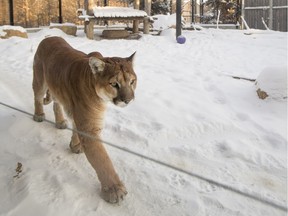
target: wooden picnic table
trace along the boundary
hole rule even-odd
[[[107,6],[105,7],[95,7],[91,10],[93,14],[89,15],[85,10],[82,11],[82,15],[78,15],[80,19],[84,19],[87,26],[86,31],[86,35],[89,39],[93,39],[94,37],[94,24],[96,20],[102,20],[106,21],[110,20],[125,21],[144,21],[144,25],[149,25],[148,22],[148,17],[146,12],[141,10],[131,8],[127,7],[111,7]],[[137,33],[138,31],[138,23],[135,25],[133,25],[133,33]]]

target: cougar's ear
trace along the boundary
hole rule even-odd
[[[93,74],[95,75],[96,73],[100,73],[104,71],[105,65],[105,63],[101,60],[95,57],[90,57],[89,60],[89,64]]]
[[[131,56],[127,58],[128,61],[133,63],[134,62],[134,58],[136,53],[136,50]]]

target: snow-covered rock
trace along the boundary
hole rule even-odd
[[[259,98],[264,99],[268,97],[276,99],[286,99],[287,97],[287,68],[285,67],[267,67],[261,72],[256,81],[257,91]]]
[[[26,38],[28,38],[26,30],[23,27],[17,26],[3,25],[5,26],[0,26],[0,38],[3,39],[9,38],[13,36],[21,37]]]
[[[57,28],[61,30],[65,33],[69,35],[71,35],[76,36],[77,28],[77,26],[75,24],[71,23],[65,23],[61,24],[57,23],[51,23],[50,26],[50,28]]]

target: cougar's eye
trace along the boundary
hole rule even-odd
[[[130,85],[133,85],[135,83],[135,79],[134,79],[130,81]]]
[[[115,88],[119,89],[120,87],[119,83],[117,82],[111,82],[110,85],[114,88]]]

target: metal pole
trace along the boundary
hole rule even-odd
[[[59,23],[63,23],[62,12],[62,0],[59,0]]]
[[[191,8],[192,6],[191,10],[192,12],[191,17],[192,15],[191,19],[191,23],[194,24],[195,22],[195,0],[191,0]]]
[[[176,40],[177,38],[177,37],[181,35],[181,27],[182,29],[181,22],[181,0],[177,0],[176,3]]]
[[[236,26],[238,22],[239,24],[239,18],[241,14],[240,15],[241,11],[240,13],[241,9],[240,0],[237,0],[236,5],[236,15],[235,20],[235,24]],[[238,28],[238,26],[235,27]]]
[[[14,20],[13,5],[13,0],[9,0],[9,11],[10,25],[14,26]]]

